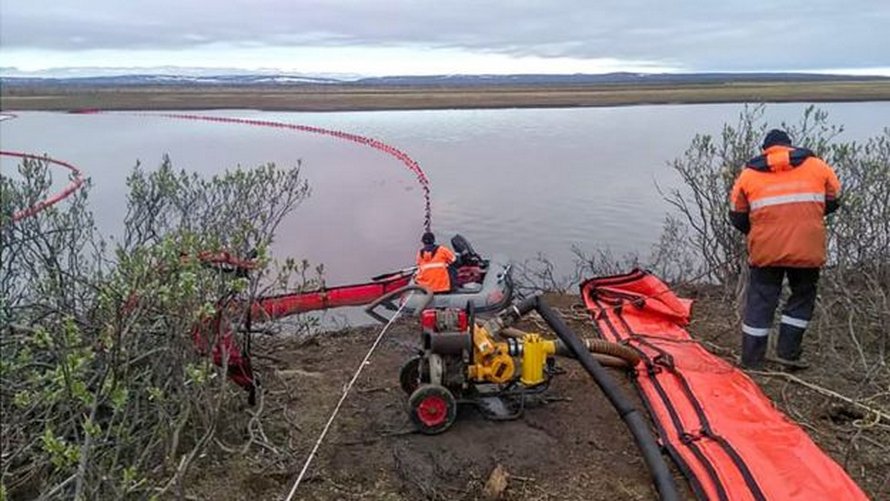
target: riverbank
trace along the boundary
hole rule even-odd
[[[301,499],[483,499],[484,485],[498,464],[509,472],[503,499],[618,500],[645,500],[657,497],[648,472],[627,429],[604,395],[576,363],[561,358],[559,366],[567,371],[556,377],[544,400],[528,407],[522,419],[504,422],[487,421],[473,409],[462,409],[454,426],[442,435],[426,436],[414,433],[405,411],[406,398],[399,388],[398,371],[419,341],[416,320],[403,320],[390,329],[343,406],[296,496]],[[267,390],[261,413],[265,428],[260,442],[286,448],[275,455],[255,444],[248,455],[216,453],[195,471],[186,491],[198,498],[275,499],[289,490],[346,384],[375,338],[378,327],[349,329],[299,342],[265,338],[254,345]],[[862,374],[830,364],[830,354],[811,336],[804,345],[813,367],[794,376],[812,386],[802,385],[781,372],[752,373],[753,378],[782,411],[801,425],[821,448],[846,469],[854,480],[874,499],[884,499],[890,494],[886,453],[890,432],[884,425],[866,426],[860,409],[812,389],[824,387],[843,395],[855,395]],[[712,352],[733,362],[737,356],[738,332],[727,326],[726,311],[734,311],[734,303],[704,289],[682,291],[683,295],[696,299],[690,333]],[[585,338],[595,336],[589,322],[573,307],[580,299],[571,295],[549,295],[548,302],[556,307],[574,331]],[[612,376],[642,409],[634,389],[622,373],[612,370]],[[244,430],[228,430],[232,435],[220,437],[222,443],[236,444],[244,439]],[[673,472],[687,499],[693,499],[677,470]],[[524,329],[548,332],[531,322]]]
[[[835,82],[737,82],[725,84],[648,85],[603,84],[595,85],[456,87],[392,87],[335,85],[255,86],[146,86],[98,87],[6,86],[0,90],[0,109],[58,111],[89,108],[112,110],[254,109],[272,111],[362,111],[385,110],[586,107],[656,104],[693,104],[743,102],[842,102],[890,100],[890,81],[841,81]]]

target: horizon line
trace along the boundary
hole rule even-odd
[[[224,76],[293,77],[324,79],[345,79],[414,78],[447,77],[487,77],[542,76],[558,77],[573,76],[603,76],[624,74],[642,76],[656,75],[661,76],[674,75],[678,76],[699,75],[809,75],[890,78],[890,68],[863,68],[784,70],[713,70],[691,71],[642,71],[624,70],[601,72],[561,72],[557,73],[541,72],[497,73],[432,73],[414,74],[396,73],[381,75],[366,75],[355,73],[325,72],[301,72],[273,69],[251,69],[177,66],[160,66],[140,68],[114,67],[64,67],[30,71],[22,71],[15,67],[0,67],[0,78],[68,79],[85,78],[106,78],[134,76],[220,77]]]

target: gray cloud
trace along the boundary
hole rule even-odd
[[[73,51],[92,49],[140,49],[179,50],[214,44],[263,47],[282,46],[404,46],[464,49],[521,56],[609,58],[666,62],[692,70],[767,70],[890,66],[890,3],[883,0],[791,0],[772,2],[750,0],[704,1],[623,0],[521,1],[514,2],[385,0],[376,1],[284,0],[216,0],[124,2],[117,0],[50,1],[42,0],[19,1],[11,0],[0,3],[0,46],[3,50],[34,49]]]

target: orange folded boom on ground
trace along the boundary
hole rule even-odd
[[[690,320],[691,301],[677,297],[661,280],[644,271],[635,270],[623,275],[593,278],[581,284],[582,297],[602,337],[610,341],[624,343],[637,350],[643,361],[636,371],[634,382],[654,422],[664,447],[690,481],[693,490],[700,499],[737,500],[867,500],[866,496],[844,470],[821,450],[799,426],[778,410],[746,374],[728,362],[713,355],[692,338],[684,328]]]

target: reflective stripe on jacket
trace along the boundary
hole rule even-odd
[[[428,287],[434,292],[448,292],[451,288],[448,266],[456,260],[455,256],[451,250],[443,246],[437,246],[432,251],[427,248],[421,249],[418,253],[416,263],[418,267],[415,277],[415,283]]]
[[[833,203],[840,195],[841,185],[834,171],[822,160],[807,149],[778,145],[764,150],[763,154],[750,160],[736,180],[730,197],[731,215],[747,214],[750,221],[750,230],[747,235],[749,261],[752,266],[821,267],[826,261],[826,232],[824,222],[826,203]]]

